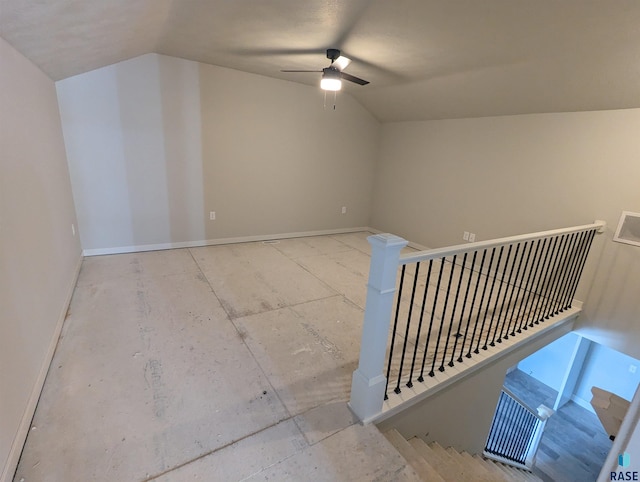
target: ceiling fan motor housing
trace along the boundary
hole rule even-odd
[[[332,62],[339,58],[341,54],[340,50],[336,49],[327,49],[326,55],[328,59],[330,59]]]

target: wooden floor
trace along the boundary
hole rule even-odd
[[[548,421],[537,455],[534,473],[547,482],[587,482],[596,480],[612,444],[595,414],[570,401],[558,410]],[[515,370],[505,377],[505,386],[534,409],[543,404],[552,407],[555,401],[557,392],[519,370]]]

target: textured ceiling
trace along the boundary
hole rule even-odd
[[[366,86],[348,85],[346,89],[381,121],[453,118],[543,112],[576,111],[640,107],[640,0],[108,0],[0,0],[0,35],[55,80],[61,79],[150,52],[154,52],[293,81],[318,85],[317,74],[280,73],[280,69],[319,69],[329,64],[323,53],[327,47],[338,48],[354,60],[347,71],[372,82]]]

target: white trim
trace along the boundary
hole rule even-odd
[[[622,228],[627,217],[640,218],[640,213],[638,213],[627,211],[623,211],[619,220],[617,228],[613,237],[613,241],[617,242],[631,245],[636,246],[640,246],[640,241],[637,241],[624,238],[621,238],[620,235]]]
[[[501,457],[501,456],[489,453],[484,450],[482,456],[486,458],[505,465],[513,467],[519,470],[523,470],[529,472],[527,473],[532,473],[531,468],[523,464]]]
[[[510,244],[567,234],[595,229],[600,233],[605,224],[604,221],[596,221],[595,223],[587,225],[573,227],[520,235],[490,240],[445,247],[401,256],[400,264],[407,264],[454,255]]]
[[[380,232],[369,227],[353,227],[351,228],[345,228],[299,232],[274,234],[256,235],[213,239],[170,243],[164,243],[103,248],[87,249],[83,250],[83,255],[87,257],[93,256],[141,252],[185,248],[199,247],[219,245],[284,239],[325,235],[353,233],[362,231],[373,232]]]
[[[570,398],[573,402],[585,409],[589,410],[591,413],[595,414],[595,411],[590,402],[587,401],[573,394]]]
[[[19,461],[44,384],[50,365],[52,361],[69,307],[79,274],[83,258],[81,255],[77,262],[71,282],[67,289],[67,293],[57,320],[56,326],[37,378],[31,393],[20,424],[15,436],[8,456],[0,478],[0,482],[9,482],[13,477],[18,465]]]

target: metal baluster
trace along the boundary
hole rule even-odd
[[[527,242],[525,242],[520,259],[517,270],[516,271],[515,280],[512,286],[511,294],[509,298],[508,306],[512,306],[513,297],[517,287],[519,293],[520,287],[515,285],[518,283],[520,273],[522,266],[523,261],[525,257],[525,253],[527,245]],[[517,318],[514,317],[516,309],[517,300],[513,305],[509,319],[507,326],[507,330],[504,336],[504,339],[508,339],[508,336],[515,336],[515,327],[517,323]],[[511,326],[513,320],[513,331],[509,334],[509,329]],[[499,336],[502,337],[502,330]],[[517,257],[517,250],[516,255]]]
[[[533,252],[534,241],[531,242],[525,265],[525,270],[528,266],[527,280],[524,284],[524,290],[516,319],[519,319],[518,328],[517,332],[521,334],[523,322],[526,328],[526,310],[522,317],[521,316],[523,306],[526,306],[531,293],[530,283],[533,271],[534,273],[533,266],[537,258],[537,254],[540,244],[540,239],[538,239],[536,243],[535,253],[531,261],[531,265],[529,265],[529,261],[532,250]]]
[[[477,253],[477,251],[474,251],[471,266],[469,269],[469,275],[463,303],[463,308],[460,314],[459,327],[462,326],[466,306],[472,280]],[[470,308],[465,330],[464,334],[462,338],[462,343],[459,355],[457,361],[462,363],[463,357],[464,347],[466,340],[470,323],[473,307],[473,303]],[[455,354],[455,346],[452,355],[452,361]],[[456,343],[458,340],[456,338]]]
[[[566,282],[566,278],[571,258],[570,253],[573,247],[576,233],[573,233],[568,236],[562,256],[563,260],[558,273],[558,278],[556,281],[556,285],[552,297],[553,301],[547,313],[547,317],[557,315],[560,310],[559,304],[561,303],[561,296],[565,288],[564,283]]]
[[[544,274],[541,273],[540,277],[538,280],[538,284],[536,287],[536,293],[538,297],[533,310],[531,318],[531,324],[528,326],[532,326],[539,323],[537,318],[538,308],[540,304],[542,297],[542,292],[545,288],[541,284],[544,280],[546,283],[546,279],[549,268],[547,261],[549,257],[549,253],[553,251],[555,247],[557,240],[557,236],[556,238],[551,239],[548,246],[543,263],[543,270],[545,270]]]
[[[419,261],[416,265],[412,290],[406,326],[405,335],[399,369],[398,376],[397,384],[394,390],[396,394],[402,393],[400,387],[404,362],[409,335],[412,314],[419,271],[420,264]],[[403,269],[404,267],[407,265],[403,265]]]
[[[447,285],[447,289],[442,313],[441,314],[441,320],[437,338],[436,341],[436,346],[434,351],[431,370],[428,376],[435,376],[434,370],[438,354],[439,347],[444,323],[446,318],[446,312],[448,304],[451,285],[453,275],[455,267],[455,262],[451,269],[449,279]],[[443,366],[439,367],[439,371],[444,371],[444,361],[442,365]],[[442,258],[442,264],[444,265],[446,258]]]
[[[487,273],[481,299],[479,306],[478,318],[476,321],[476,325],[474,328],[474,336],[477,325],[478,320],[482,311],[482,307],[490,274],[493,261],[495,253],[495,246],[492,250],[489,265],[487,269]],[[483,331],[486,318],[486,310],[484,315],[483,320],[478,338],[476,347],[474,353],[479,354],[479,347],[482,336]]]
[[[486,248],[483,252],[480,268],[478,271],[478,274],[475,288],[470,311],[469,318],[467,325],[467,331],[471,319],[473,314],[473,310],[475,303],[478,290],[482,276],[482,270],[483,268],[487,251]],[[471,358],[471,351],[473,347],[473,342],[475,335],[480,314],[480,309],[479,307],[471,339],[470,338],[469,350],[465,357]],[[466,340],[466,334],[465,337]]]
[[[455,336],[455,340],[453,349],[451,354],[451,358],[448,364],[450,367],[454,367],[454,359],[459,339],[464,335],[461,334],[461,330],[463,323],[463,319],[467,301],[473,270],[474,269],[470,268],[466,286],[464,298],[460,312],[460,316],[458,322],[458,328]],[[464,253],[462,265],[462,270],[460,276],[460,283],[462,281],[466,267],[466,263],[468,252]],[[459,297],[456,293],[456,299]],[[458,361],[462,361],[461,359]],[[474,260],[475,262],[475,255]],[[454,311],[455,313],[455,306]],[[468,322],[467,325],[468,328]]]
[[[559,312],[563,312],[567,307],[567,295],[569,291],[576,272],[576,268],[582,251],[582,248],[587,232],[586,231],[579,233],[577,233],[576,238],[572,247],[571,255],[571,261],[567,271],[566,279],[564,280],[562,293],[560,295],[559,308]]]
[[[540,241],[539,239],[538,242],[532,263],[536,264],[533,277],[531,283],[528,287],[528,293],[522,320],[521,321],[522,329],[527,330],[529,326],[529,322],[532,318],[531,312],[535,303],[535,298],[537,295],[536,291],[539,280],[540,267],[545,249],[546,247],[548,250],[547,244],[547,240],[545,237],[540,248],[540,253],[538,256],[538,248]],[[529,303],[530,299],[532,303]]]
[[[504,249],[504,246],[501,246],[494,276],[493,277],[493,282],[491,285],[491,287],[483,321],[483,325],[481,330],[481,334],[484,333],[484,326],[487,315],[491,306],[493,309],[492,314],[490,322],[482,349],[487,351],[488,347],[487,344],[491,329],[491,324],[493,320],[495,313],[495,303],[492,303],[492,297],[498,275],[498,270],[500,266],[503,253]]]
[[[409,378],[409,382],[407,383],[407,387],[411,388],[413,385],[412,381],[419,344],[420,337],[423,320],[426,307],[426,301],[430,280],[431,273],[432,269],[433,259],[429,260],[429,265],[427,274],[425,287],[422,300],[420,317],[417,332],[416,339]]]
[[[424,377],[423,378],[425,367],[427,354],[434,320],[441,281],[444,264],[444,260],[442,258],[441,262],[435,294],[431,313],[430,322],[429,328],[425,345],[425,349],[423,355],[421,371],[418,381],[423,383]]]
[[[540,306],[540,310],[536,314],[536,324],[544,321],[544,316],[545,310],[549,302],[549,298],[551,287],[552,286],[561,247],[564,240],[564,235],[554,238],[558,241],[555,244],[551,259],[550,259],[547,271],[545,274],[545,282],[543,300]]]
[[[554,261],[551,278],[546,295],[546,302],[542,311],[540,321],[544,319],[548,319],[550,314],[549,311],[554,302],[553,295],[556,286],[559,273],[561,271],[564,260],[568,236],[562,235]]]
[[[570,297],[571,302],[568,307],[571,307],[571,304],[576,291],[589,253],[596,230],[591,230],[588,239],[586,248],[584,251],[583,256],[580,262],[579,270],[578,275],[575,280],[571,290]]]
[[[385,394],[384,399],[387,400],[388,398],[387,392],[388,390],[389,380],[391,368],[393,357],[394,346],[396,335],[398,319],[402,294],[403,284],[405,272],[406,265],[403,265],[402,268],[397,300],[396,310],[394,323],[391,340],[387,371],[386,375]]]
[[[508,440],[509,427],[513,418],[514,408],[513,399],[507,395],[506,401],[507,401],[505,409],[506,408],[498,436],[497,445],[500,454],[504,454],[506,452],[506,448]]]
[[[515,283],[512,285],[513,274],[520,248],[520,242],[516,246],[514,257],[509,274],[508,280],[505,288],[505,292],[502,305],[501,306],[498,318],[499,323],[505,304],[506,308],[505,316],[503,320],[497,342],[500,343],[502,342],[505,325],[506,326],[510,325],[511,319],[509,316],[509,312],[515,288]],[[516,273],[516,280],[523,259],[521,257],[518,269]],[[511,295],[508,302],[506,302],[509,291],[509,287],[511,287]],[[507,334],[503,337],[508,339],[508,327],[507,330]],[[496,332],[497,330],[497,324],[496,326]],[[495,339],[495,332],[494,337]]]
[[[502,419],[506,396],[505,392],[501,391],[496,409],[490,430],[485,449],[486,450],[491,453],[495,453],[496,449],[496,443],[498,432],[498,427]]]
[[[464,272],[464,261],[461,269],[458,283],[454,300],[454,304],[450,318],[448,331],[444,349],[443,354],[442,361],[441,365],[439,369],[441,372],[445,370],[444,366],[445,362],[450,341],[451,334],[455,315],[458,302],[458,298]],[[457,255],[454,255],[452,262],[452,269],[451,273],[450,282],[453,277],[456,264]],[[464,258],[466,260],[466,252]],[[454,366],[452,362],[450,366]],[[457,335],[456,338],[456,343],[457,341]],[[456,350],[454,348],[452,351]]]
[[[505,290],[505,297],[502,304],[500,304],[500,297],[502,290],[502,288],[505,283],[505,277],[509,263],[513,246],[514,245],[510,244],[505,262],[503,271],[500,282],[495,304],[494,310],[492,316],[488,334],[487,335],[487,341],[490,334],[491,328],[495,314],[498,313],[498,318],[496,322],[494,331],[490,346],[495,346],[495,340],[500,322],[501,317],[504,305],[504,301],[506,298],[506,287]],[[500,305],[499,312],[498,309],[498,305]],[[513,269],[513,263],[512,266],[511,273]],[[507,286],[508,289],[508,283]]]

